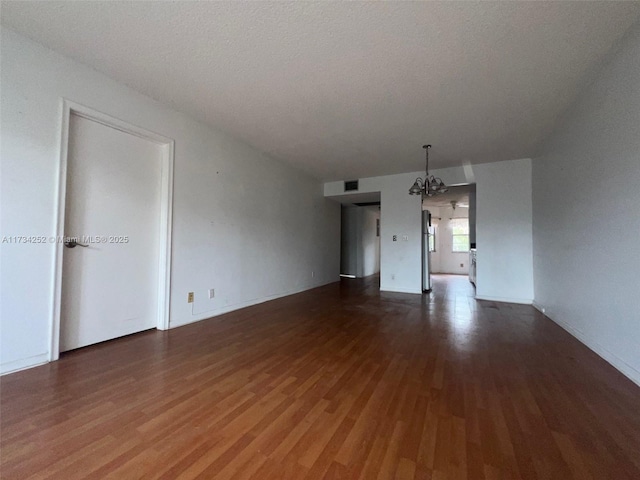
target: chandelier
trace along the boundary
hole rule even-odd
[[[441,179],[432,175],[430,176],[428,171],[429,153],[430,145],[422,145],[426,153],[426,172],[425,179],[418,177],[415,181],[413,185],[409,190],[409,195],[419,195],[431,197],[435,195],[447,192],[448,188]]]

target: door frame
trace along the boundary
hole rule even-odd
[[[156,327],[159,331],[169,329],[171,258],[173,188],[174,154],[175,144],[174,140],[128,123],[65,98],[61,98],[61,119],[60,150],[56,188],[56,202],[55,206],[56,216],[55,250],[53,274],[53,294],[50,324],[50,342],[49,361],[58,360],[60,352],[60,325],[64,247],[61,240],[64,235],[65,222],[69,129],[71,114],[87,119],[158,144],[162,147],[161,170],[160,225],[158,276],[158,305]]]

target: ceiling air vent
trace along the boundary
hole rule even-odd
[[[344,184],[344,190],[345,192],[350,191],[357,191],[358,189],[358,180],[352,180],[350,181],[345,181]]]

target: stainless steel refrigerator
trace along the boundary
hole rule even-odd
[[[431,222],[431,213],[427,210],[423,210],[422,213],[422,290],[425,292],[430,292],[432,287],[431,284],[431,270],[430,259],[429,238]]]

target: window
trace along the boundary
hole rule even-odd
[[[452,231],[452,240],[453,238],[452,247],[453,245],[452,252],[469,252],[469,227],[468,218],[457,218],[450,220],[450,224]]]
[[[428,232],[429,252],[435,252],[436,250],[436,228],[433,224],[431,227],[430,225]]]

